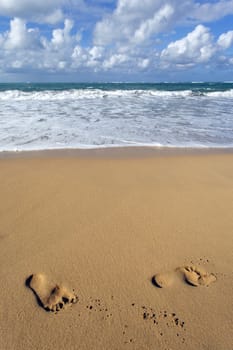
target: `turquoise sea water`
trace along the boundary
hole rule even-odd
[[[147,91],[151,90],[168,91],[182,91],[189,90],[194,92],[196,91],[202,93],[208,92],[225,91],[233,90],[233,81],[231,82],[219,82],[213,83],[203,82],[181,83],[8,83],[0,83],[0,91],[5,91],[16,90],[28,92],[35,91],[44,91],[51,90],[58,91],[69,90],[78,89],[76,90],[85,89],[97,89],[105,91],[118,90],[143,90]]]
[[[166,83],[28,83],[0,83],[0,91],[14,90],[27,91],[27,92],[34,91],[40,91],[53,90],[57,91],[77,89],[98,89],[106,91],[113,90],[144,90],[177,91],[183,91],[187,90],[203,92],[214,91],[222,91],[233,90],[233,81],[231,82],[208,82]]]
[[[133,83],[60,83],[38,84],[33,83],[11,84],[0,84],[0,151],[68,148],[88,148],[122,146],[135,146],[176,147],[187,148],[194,147],[198,148],[209,147],[229,148],[233,147],[233,83],[195,83],[159,83],[153,84]]]

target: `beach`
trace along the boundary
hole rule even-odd
[[[0,350],[52,349],[87,350],[121,349],[202,350],[232,350],[233,326],[232,296],[233,292],[233,237],[233,153],[221,151],[160,151],[125,148],[112,150],[32,152],[2,154],[0,161],[0,242],[1,246],[0,263],[1,282],[0,295]],[[50,310],[50,303],[44,304],[42,294],[56,294],[58,286],[65,286],[65,297],[58,299],[60,311]],[[198,277],[195,283],[190,280],[190,276]],[[158,275],[162,281],[159,287]],[[77,299],[73,303],[73,294]]]

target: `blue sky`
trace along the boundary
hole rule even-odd
[[[68,0],[0,0],[0,82],[29,81],[142,81],[233,81],[233,0],[182,0]]]

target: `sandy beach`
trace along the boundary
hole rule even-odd
[[[0,350],[50,349],[83,350],[119,350],[124,349],[157,350],[233,350],[233,327],[233,152],[167,152],[114,150],[110,151],[25,153],[2,156],[0,160],[0,273],[1,277],[0,298]]]

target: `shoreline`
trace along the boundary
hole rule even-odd
[[[129,157],[136,158],[150,157],[177,156],[207,155],[224,154],[233,154],[233,148],[229,147],[223,148],[216,147],[216,148],[196,148],[187,147],[189,148],[179,147],[162,147],[140,146],[119,146],[115,147],[91,148],[86,149],[76,148],[47,149],[39,150],[6,151],[0,151],[0,159],[12,159],[37,158],[57,158],[61,157],[88,158],[126,158],[124,157],[131,158]]]

